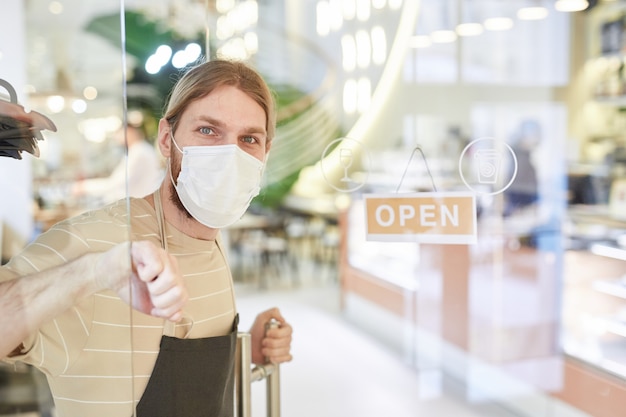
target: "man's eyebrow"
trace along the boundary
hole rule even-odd
[[[250,127],[244,130],[246,131],[244,132],[249,133],[263,134],[265,135],[267,134],[266,129],[262,127]]]
[[[214,125],[218,127],[223,127],[224,123],[217,119],[215,119],[209,116],[198,116],[198,120]],[[266,135],[267,133],[266,128],[261,126],[255,127],[257,126],[252,126],[247,128],[243,130],[247,133],[253,134],[253,133]]]
[[[212,118],[208,116],[199,116],[198,119],[200,121],[206,122],[213,125],[220,127],[224,126],[223,125],[223,124],[220,120]]]

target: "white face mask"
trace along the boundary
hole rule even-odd
[[[180,149],[172,136],[172,140],[175,146],[182,154],[181,171],[174,185],[170,167],[170,177],[180,200],[188,212],[199,222],[206,226],[213,228],[221,228],[231,225],[242,217],[253,198],[259,194],[261,178],[263,173],[264,163],[242,150],[236,145],[202,146],[191,146]]]

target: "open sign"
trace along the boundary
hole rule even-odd
[[[471,244],[476,243],[476,207],[474,194],[465,192],[431,192],[427,193],[395,194],[370,194],[364,196],[367,222],[366,229],[366,239],[373,241],[410,241],[424,243],[457,244]]]

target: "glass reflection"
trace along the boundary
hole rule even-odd
[[[37,412],[43,416],[80,414],[81,403],[88,401],[115,406],[121,415],[133,415],[131,341],[129,308],[124,307],[117,319],[100,322],[92,307],[106,301],[107,297],[104,292],[70,306],[82,294],[73,290],[84,287],[75,278],[90,279],[96,263],[106,264],[111,277],[116,275],[117,268],[127,267],[128,248],[115,244],[129,239],[126,205],[110,206],[120,216],[105,230],[88,230],[97,223],[98,214],[81,214],[103,203],[104,197],[93,197],[78,192],[77,186],[86,177],[106,177],[116,163],[125,158],[126,146],[113,145],[113,132],[123,127],[124,114],[122,36],[120,24],[120,5],[75,1],[52,2],[42,1],[8,1],[3,4],[4,17],[12,23],[3,26],[1,38],[12,43],[1,42],[0,74],[15,86],[21,104],[33,115],[46,115],[54,124],[54,129],[49,125],[38,142],[41,151],[13,163],[6,158],[0,159],[0,170],[3,174],[3,191],[15,196],[4,200],[1,216],[3,220],[2,259],[6,264],[0,274],[0,281],[7,281],[16,275],[26,275],[9,288],[3,287],[3,306],[20,322],[18,338],[23,341],[2,365],[2,385],[1,412],[10,414]],[[111,36],[118,46],[112,47],[86,29],[89,19],[104,13],[118,15],[117,24],[110,26]],[[117,351],[98,338],[98,325],[114,329],[108,336],[117,342]],[[95,396],[96,387],[102,380],[96,374],[107,375],[109,398]],[[125,197],[125,174],[120,183],[109,192]],[[16,332],[2,327],[3,342],[11,341]],[[101,252],[113,257],[114,262],[107,262]],[[92,364],[90,368],[79,366],[86,361]],[[107,372],[97,368],[110,367]],[[76,349],[86,344],[86,349]]]

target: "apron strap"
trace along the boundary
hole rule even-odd
[[[166,235],[165,230],[165,224],[162,206],[160,195],[160,188],[157,188],[153,195],[158,226],[161,243],[162,248],[168,253],[168,247]]]
[[[165,223],[162,206],[160,195],[160,188],[157,188],[153,194],[160,239],[162,248],[169,253],[165,228]],[[168,320],[165,320],[163,331],[163,334],[167,336],[176,337],[176,327],[189,326],[183,338],[187,339],[191,332],[194,322],[192,317],[183,312],[183,319],[181,320],[182,324],[177,324]]]

